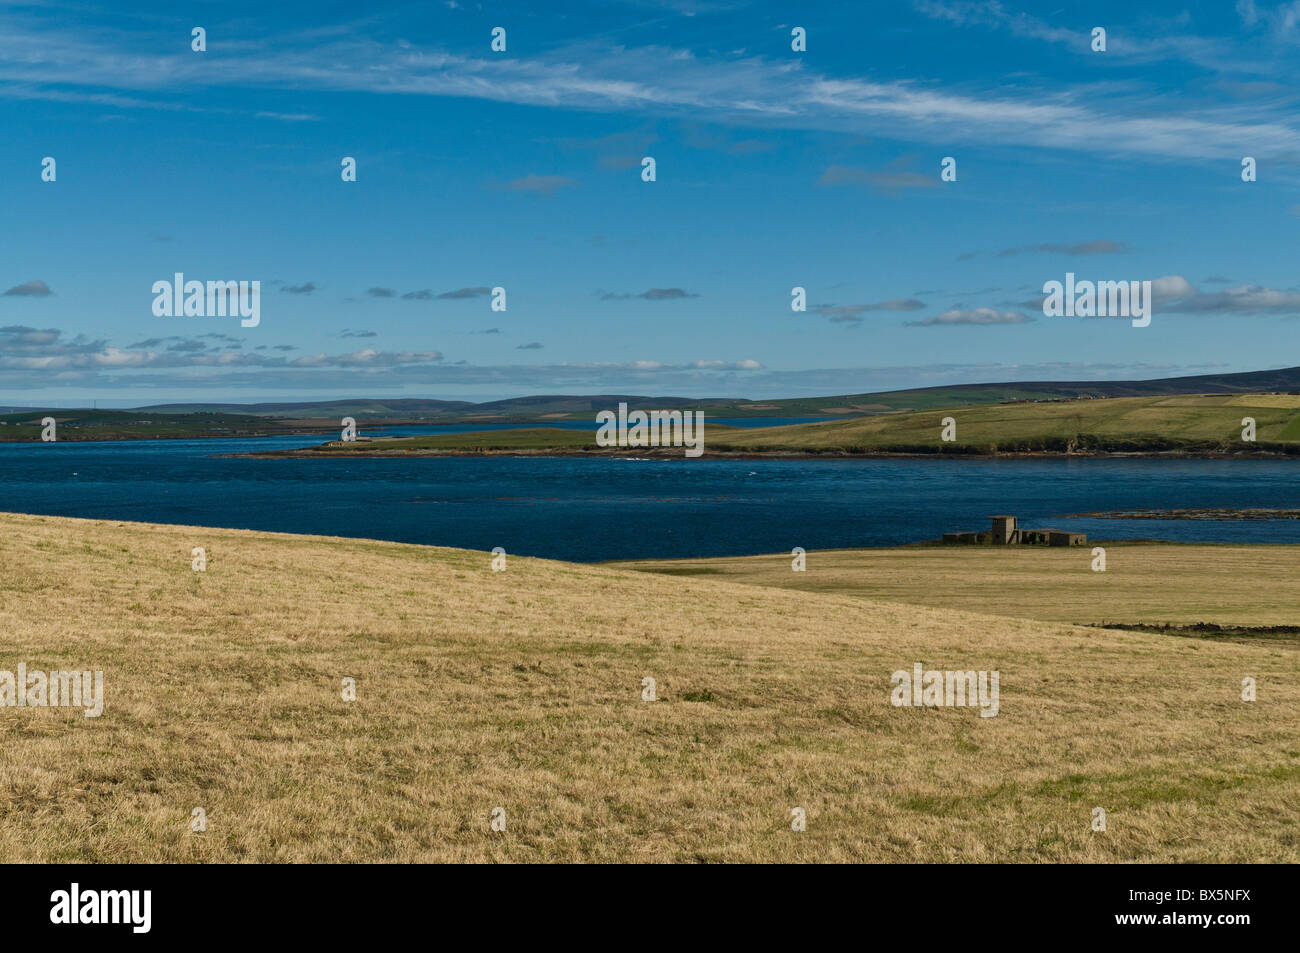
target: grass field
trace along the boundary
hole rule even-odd
[[[806,555],[806,571],[794,573],[790,554],[684,560],[652,560],[607,565],[658,573],[917,605],[968,610],[1011,617],[1091,625],[1124,624],[1191,626],[1200,623],[1243,628],[1300,626],[1300,595],[1294,583],[1300,576],[1300,546],[1106,542],[1080,547],[928,545],[890,548],[814,551]],[[1106,571],[1092,572],[1094,545],[1106,549]],[[1263,632],[1251,638],[1300,644],[1295,635]]]
[[[1289,395],[1240,395],[1121,398],[993,405],[870,417],[778,428],[756,428],[709,441],[715,449],[843,450],[874,451],[882,450],[995,452],[1040,450],[1125,451],[1189,449],[1235,451],[1251,449],[1241,439],[1243,416],[1256,419],[1256,447],[1298,438],[1292,423],[1300,414]],[[956,440],[945,444],[941,439],[941,420],[949,415],[956,423]]]
[[[505,572],[491,573],[489,554],[356,540],[3,514],[0,518],[0,629],[6,634],[1,668],[102,669],[106,700],[101,718],[62,708],[0,708],[0,862],[37,861],[1234,861],[1300,861],[1300,653],[1279,645],[1220,643],[877,601],[842,592],[810,592],[510,557]],[[890,673],[912,666],[1001,671],[1000,715],[981,719],[973,708],[896,708],[889,704]],[[1245,676],[1258,679],[1258,702],[1240,700]],[[207,548],[207,572],[191,571],[193,546]],[[659,701],[641,701],[642,678],[656,678]],[[1108,809],[1107,831],[1090,830],[1092,809]],[[807,831],[791,831],[791,808],[807,810]],[[207,831],[190,832],[193,808],[206,810]],[[506,831],[490,830],[492,808],[506,809]],[[341,699],[342,678],[356,678],[356,701]]]
[[[953,407],[938,410],[880,414],[835,421],[762,428],[725,427],[705,422],[705,453],[881,453],[1148,452],[1186,451],[1203,453],[1300,452],[1300,397],[1283,394],[1256,395],[1198,395],[1095,399]],[[524,429],[371,440],[351,443],[335,441],[304,451],[283,451],[275,455],[357,455],[464,452],[507,452],[582,451],[626,455],[628,449],[596,447],[595,433],[537,427]],[[1242,441],[1243,419],[1254,418],[1257,432],[1254,442]],[[950,417],[956,422],[955,440],[942,440],[943,421]]]

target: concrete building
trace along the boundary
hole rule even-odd
[[[1011,545],[1015,544],[1063,546],[1080,546],[1086,544],[1086,534],[1052,529],[1024,529],[1019,527],[1017,517],[1009,515],[996,515],[991,517],[991,531],[981,532],[952,532],[942,534],[942,542],[949,544],[974,544],[991,543],[995,545]]]
[[[992,524],[992,540],[994,544],[1010,544],[1019,542],[1019,531],[1017,527],[1017,520],[1016,516],[1001,515],[991,516]]]
[[[1065,546],[1086,545],[1086,535],[1082,533],[1054,531],[1050,531],[1050,536],[1049,543],[1053,546]]]

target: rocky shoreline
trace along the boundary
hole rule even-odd
[[[1147,520],[1257,520],[1300,519],[1300,510],[1288,509],[1245,508],[1190,508],[1186,509],[1145,509],[1122,511],[1062,514],[1064,518],[1073,518]]]

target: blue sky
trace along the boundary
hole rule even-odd
[[[952,0],[827,5],[637,0],[514,5],[456,2],[412,4],[96,4],[38,3],[0,7],[0,196],[5,210],[0,275],[0,401],[16,404],[394,396],[487,399],[535,393],[609,393],[776,398],[991,380],[1140,378],[1293,366],[1300,333],[1295,239],[1300,226],[1300,2],[1185,5],[1110,3],[1020,5]],[[1044,318],[1041,286],[1070,272],[1091,280],[1153,280],[1161,290],[1149,328],[1114,319]],[[189,279],[262,281],[261,323],[253,329],[224,317],[155,317],[151,285],[180,271]],[[508,310],[493,313],[483,288],[505,287]],[[791,312],[790,289],[807,288],[808,312]],[[340,181],[341,157],[357,158],[357,182]],[[957,182],[940,182],[942,157],[957,158]],[[657,182],[641,181],[641,157],[656,158]],[[1256,158],[1258,181],[1241,181],[1242,156]],[[494,26],[506,28],[506,53],[489,49]],[[194,26],[207,30],[207,52],[190,50]],[[807,30],[807,52],[790,50],[794,26]],[[43,157],[56,158],[57,181],[41,181]],[[1106,52],[1090,49],[1095,26],[1107,29]]]

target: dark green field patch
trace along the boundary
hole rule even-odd
[[[1283,428],[1273,439],[1279,441],[1300,441],[1300,412],[1290,419]]]

